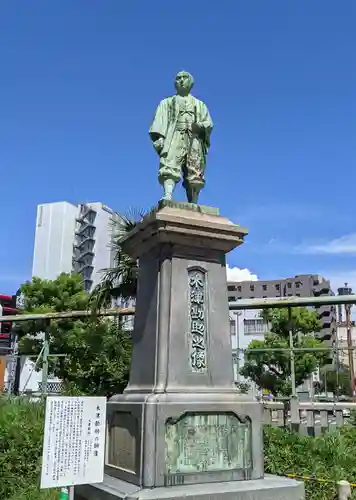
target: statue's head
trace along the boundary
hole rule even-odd
[[[194,80],[193,76],[189,73],[184,71],[178,72],[175,78],[175,87],[179,95],[188,95],[190,92],[194,84]]]

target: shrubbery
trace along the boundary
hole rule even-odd
[[[38,488],[41,466],[42,447],[44,424],[44,405],[40,403],[31,403],[27,400],[18,398],[10,399],[0,396],[0,498],[5,500],[54,500],[58,498],[58,492],[52,490],[39,493]]]
[[[336,492],[335,482],[341,479],[346,479],[352,483],[356,482],[356,463],[354,459],[356,448],[356,426],[350,425],[317,438],[301,437],[294,433],[286,430],[266,427],[264,431],[265,437],[265,473],[282,475],[293,474],[304,476],[313,476],[330,481],[323,483],[309,481],[305,483],[308,500],[330,500],[335,498]],[[6,500],[58,500],[58,491],[52,490],[39,491],[44,420],[44,406],[42,402],[32,403],[25,399],[10,399],[0,396],[0,498]],[[356,499],[356,489],[353,497]]]
[[[353,425],[343,427],[316,438],[300,436],[293,432],[287,430],[268,427],[264,428],[265,454],[265,472],[280,475],[295,474],[301,476],[312,476],[328,481],[324,483],[314,481],[305,481],[306,495],[307,500],[331,500],[336,498],[336,482],[343,479],[352,483],[356,483],[356,463],[354,458],[356,450],[356,429]],[[356,498],[356,492],[354,488],[352,498]]]

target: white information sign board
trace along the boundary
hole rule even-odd
[[[46,406],[45,426],[42,463],[41,488],[57,488],[57,487],[99,483],[103,481],[104,471],[105,438],[106,418],[106,397],[47,397]]]

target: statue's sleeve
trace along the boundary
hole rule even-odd
[[[201,114],[200,125],[210,134],[213,128],[213,122],[208,109],[205,103],[201,102]]]
[[[158,106],[155,114],[154,119],[149,130],[149,134],[153,142],[154,141],[161,137],[165,138],[167,133],[168,125],[168,111],[167,113],[168,108],[167,99],[165,99],[160,102]]]
[[[210,137],[213,127],[213,122],[208,109],[204,102],[201,101],[200,109],[201,109],[199,124],[204,130],[204,141],[207,148],[211,147],[210,146]]]

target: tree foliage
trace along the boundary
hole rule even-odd
[[[338,396],[351,396],[351,381],[350,383],[351,376],[349,368],[346,366],[341,365],[337,370],[330,370],[325,372],[321,377],[320,385],[319,389],[319,393],[331,392]]]
[[[253,340],[249,346],[250,351],[245,354],[245,361],[240,373],[245,377],[251,380],[261,389],[266,389],[276,396],[280,395],[287,396],[291,394],[291,367],[289,351],[279,351],[275,349],[289,349],[289,331],[292,330],[293,344],[295,348],[307,348],[324,347],[323,343],[315,338],[313,334],[320,330],[321,326],[316,313],[305,308],[292,308],[291,313],[291,322],[289,322],[288,311],[284,309],[275,309],[262,313],[263,317],[270,327],[270,333],[266,334],[264,340]],[[296,387],[300,385],[320,366],[324,363],[327,357],[326,351],[304,351],[294,353]],[[268,349],[262,353],[256,349]]]
[[[247,382],[236,382],[235,385],[238,390],[241,394],[248,394],[249,391],[251,387],[249,383]]]
[[[353,483],[356,476],[356,468],[354,456],[356,433],[356,427],[350,422],[349,424],[317,437],[301,436],[288,429],[276,428],[264,426],[264,455],[265,473],[280,475],[295,474],[299,476],[312,476],[321,480],[305,481],[306,500],[330,500],[338,498],[336,483],[341,480],[346,480]],[[352,499],[356,499],[356,490],[353,489]]]
[[[43,345],[45,331],[49,341],[50,355],[66,355],[58,357],[50,357],[50,372],[65,382],[70,390],[89,394],[108,395],[122,392],[127,383],[131,354],[131,340],[130,335],[119,327],[117,322],[111,319],[95,317],[91,315],[87,317],[63,319],[57,320],[24,322],[18,323],[18,332],[22,338],[20,344],[20,352],[26,354],[39,354]],[[44,280],[34,277],[31,282],[27,282],[20,288],[24,295],[24,313],[76,311],[89,309],[89,296],[83,289],[81,276],[75,275],[62,274],[55,280]]]

